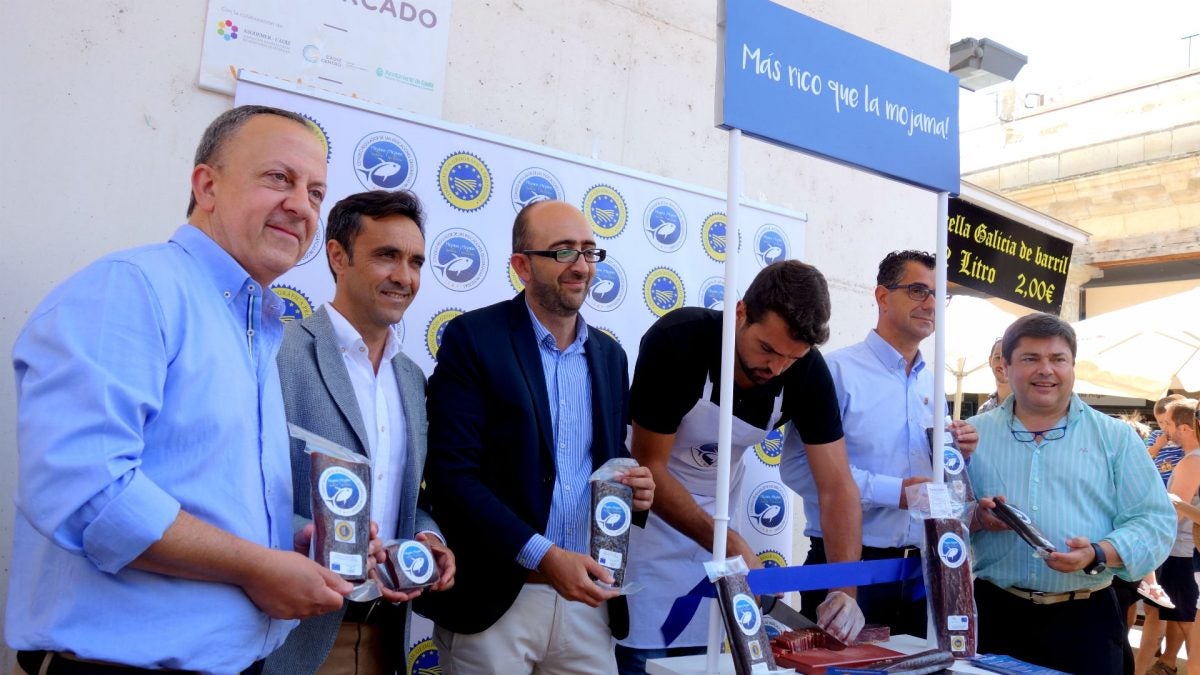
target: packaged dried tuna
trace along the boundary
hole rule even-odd
[[[971,503],[975,501],[975,496],[966,469],[966,460],[958,448],[956,436],[950,427],[950,418],[947,416],[943,442],[940,450],[943,459],[944,475],[944,480],[952,498],[961,503]],[[927,427],[926,432],[931,448],[931,457],[936,457],[938,452],[933,443],[933,429]]]
[[[413,540],[393,540],[385,543],[384,548],[387,560],[381,566],[379,577],[389,589],[407,591],[429,587],[436,583],[440,576],[440,570],[431,552],[423,543]]]
[[[890,675],[929,675],[935,673],[940,673],[952,667],[955,662],[955,655],[944,650],[928,650],[913,654],[879,661],[861,666],[862,671],[886,673]]]
[[[370,486],[371,462],[368,458],[294,425],[289,425],[291,435],[305,442],[310,461],[310,490],[313,521],[315,527],[310,555],[314,560],[350,581],[365,581],[371,564],[368,559],[370,530]]]
[[[622,587],[627,566],[632,512],[633,489],[616,480],[626,471],[639,465],[632,458],[615,458],[608,461],[591,475],[591,557],[611,572],[614,580],[613,587],[618,588]]]
[[[758,604],[749,587],[747,579],[748,569],[740,556],[727,559],[723,562],[705,562],[704,566],[710,580],[716,584],[721,613],[730,647],[736,675],[749,675],[775,669],[775,663]]]
[[[1055,552],[1056,548],[1033,523],[1029,516],[1020,509],[1002,501],[997,501],[993,513],[1034,550],[1034,556],[1043,559],[1049,557],[1050,553]]]
[[[973,595],[968,532],[962,522],[955,518],[929,518],[924,520],[925,547],[922,559],[925,569],[925,581],[939,649],[950,652],[957,657],[973,657],[976,653],[977,617]]]

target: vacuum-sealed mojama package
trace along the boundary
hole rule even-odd
[[[371,463],[370,459],[295,425],[289,425],[291,435],[305,442],[310,462],[310,483],[311,509],[315,528],[312,542],[311,555],[314,560],[348,580],[357,582],[366,580],[372,562],[368,559],[370,531],[370,489]]]

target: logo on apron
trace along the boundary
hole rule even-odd
[[[704,469],[715,468],[717,460],[718,443],[709,443],[698,446],[691,447],[691,457],[694,464],[698,467]]]

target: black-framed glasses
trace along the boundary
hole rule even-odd
[[[914,283],[905,285],[889,285],[883,286],[889,290],[905,290],[909,299],[919,303],[924,301],[935,294],[935,290],[923,284]],[[947,293],[946,298],[947,303],[951,298],[951,294]]]
[[[606,249],[592,248],[583,250],[569,249],[543,250],[524,250],[520,252],[527,255],[534,255],[544,257],[551,258],[560,263],[567,264],[575,263],[582,255],[586,262],[591,263],[599,262],[605,260],[606,256]]]
[[[1067,425],[1060,426],[1038,431],[1026,431],[1013,429],[1011,417],[1009,423],[1010,432],[1015,440],[1019,442],[1031,442],[1040,437],[1042,439],[1046,441],[1052,441],[1059,440],[1065,437]]]

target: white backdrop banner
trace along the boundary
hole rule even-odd
[[[199,86],[227,93],[235,92],[235,71],[244,69],[426,115],[440,116],[444,97],[451,0],[356,0],[352,2],[294,2],[287,0],[209,0],[203,41]]]
[[[333,282],[325,260],[323,231],[328,210],[343,196],[369,189],[410,189],[420,197],[426,210],[427,264],[419,293],[396,330],[405,352],[428,373],[432,372],[444,326],[458,314],[512,297],[522,286],[509,265],[512,220],[523,204],[546,198],[566,200],[582,209],[608,256],[598,267],[582,312],[587,322],[613,336],[626,349],[632,369],[642,334],[659,317],[686,304],[721,309],[724,258],[728,241],[722,194],[461,127],[404,117],[384,108],[323,93],[300,93],[286,85],[245,73],[236,91],[236,104],[263,104],[296,111],[313,120],[325,135],[328,149],[328,191],[316,239],[297,267],[279,279],[272,288],[288,305],[290,319],[302,319],[333,296]],[[792,546],[792,499],[777,474],[783,437],[778,430],[742,457],[747,470],[733,526],[745,536],[767,566],[789,566]],[[743,209],[739,294],[762,266],[783,258],[802,258],[805,233],[804,215],[749,203]],[[410,673],[427,672],[437,660],[429,622],[419,617],[412,627],[408,667]]]

